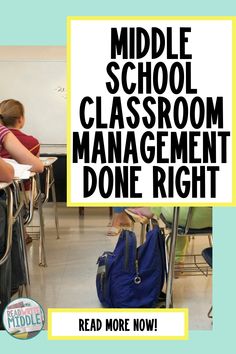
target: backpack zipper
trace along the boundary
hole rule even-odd
[[[135,247],[136,253],[135,264],[135,272],[134,283],[136,284],[140,284],[141,282],[141,278],[139,274],[139,262],[138,257],[137,240],[135,236]],[[125,270],[128,271],[129,261],[129,247],[130,241],[129,243],[129,239],[126,235],[126,241],[125,258]]]
[[[125,270],[128,271],[129,257],[129,239],[126,233],[125,248]]]
[[[129,269],[129,246],[130,242],[129,241],[129,236],[128,238],[126,234],[126,238],[125,243],[126,243],[125,252],[125,270],[128,271]],[[135,250],[137,250],[137,240],[135,235]]]
[[[135,268],[136,276],[134,278],[134,283],[138,285],[139,284],[140,284],[142,280],[141,279],[140,275],[139,274],[139,266],[138,253],[138,249],[136,249],[136,255],[135,264]]]

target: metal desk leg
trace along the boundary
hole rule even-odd
[[[27,217],[24,222],[25,224],[26,225],[30,224],[33,218],[34,210],[34,202],[35,188],[36,182],[34,176],[36,175],[32,175],[30,179],[31,183],[31,190],[29,202],[29,212]]]
[[[80,207],[78,208],[79,212],[79,216],[84,216],[84,207]]]
[[[24,231],[23,226],[24,224],[22,214],[22,207],[24,204],[21,199],[20,193],[20,189],[19,184],[22,182],[18,181],[14,181],[13,184],[15,192],[14,194],[15,198],[16,214],[16,218],[17,218],[19,222],[20,234],[21,245],[23,258],[24,263],[26,280],[26,284],[24,285],[25,289],[26,296],[30,298],[30,280],[28,263],[26,246],[24,236]],[[21,288],[21,292],[22,294],[22,290]]]
[[[15,220],[13,216],[13,194],[10,186],[8,186],[5,190],[5,192],[7,196],[7,239],[6,248],[5,252],[3,256],[0,260],[0,266],[4,264],[8,258],[11,251],[12,243],[12,227]]]
[[[41,186],[40,182],[40,178],[38,173],[35,174],[36,182],[37,189],[39,193],[38,204],[38,209],[39,217],[40,229],[39,248],[39,265],[42,266],[46,267],[47,265],[46,261],[45,242],[44,222],[42,206]]]
[[[58,214],[56,199],[55,184],[55,182],[53,170],[53,166],[52,165],[48,168],[50,168],[51,177],[51,181],[52,197],[54,207],[55,221],[57,237],[57,239],[60,239],[59,233],[59,229]]]
[[[113,215],[113,208],[111,207],[109,207],[109,214],[111,218]]]
[[[173,306],[172,291],[174,272],[175,257],[176,241],[178,233],[178,229],[179,211],[179,207],[174,207],[173,214],[172,233],[170,249],[169,263],[167,280],[166,295],[166,308],[172,308]]]

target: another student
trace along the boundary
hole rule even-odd
[[[24,109],[23,105],[19,101],[12,99],[1,101],[0,106],[0,111],[2,124],[8,128],[18,139],[32,154],[38,157],[39,153],[40,146],[39,142],[35,137],[25,134],[21,130],[24,126],[25,122]],[[1,156],[9,158],[10,156],[9,152],[4,148],[1,152]]]
[[[1,121],[17,138],[33,155],[39,157],[39,153],[40,145],[38,140],[34,137],[23,133],[21,130],[24,126],[25,122],[24,109],[23,105],[19,101],[12,99],[1,101],[0,106]],[[11,156],[6,149],[1,149],[0,156],[6,158],[11,158]],[[31,187],[30,181],[26,181],[24,184],[26,191],[30,191]]]

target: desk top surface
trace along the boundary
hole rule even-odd
[[[0,182],[0,189],[3,189],[7,187],[13,183],[11,182],[8,183],[4,182]]]
[[[58,158],[54,156],[49,156],[47,157],[40,157],[40,159],[43,163],[45,168],[46,167],[52,165]]]

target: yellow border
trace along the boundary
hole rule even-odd
[[[189,340],[188,333],[188,325],[189,327],[188,318],[188,308],[162,309],[113,309],[93,308],[89,309],[85,308],[78,309],[80,308],[48,308],[48,339],[51,340]],[[126,313],[135,312],[179,312],[184,313],[185,326],[184,327],[184,335],[182,336],[138,336],[78,336],[52,336],[52,314],[55,312],[74,312],[78,313],[83,312],[87,312],[91,313],[92,312],[96,313],[107,312],[122,312]]]
[[[236,151],[236,142],[235,138],[236,132],[235,134],[236,126],[236,101],[235,97],[236,93],[236,77],[235,79],[236,71],[236,21],[236,17],[233,17],[232,20],[232,130],[231,134],[232,144],[232,194],[233,192],[232,201],[232,205],[236,207],[236,162],[235,164],[236,155],[235,157]]]
[[[235,19],[236,16],[68,16],[67,19],[68,21],[75,20],[86,20],[86,21],[90,20],[94,21],[105,20],[231,20]]]
[[[66,63],[67,69],[66,67],[67,81],[67,108],[66,106],[67,114],[67,159],[66,163],[67,173],[67,201],[70,201],[71,191],[71,142],[71,91],[70,93],[71,87],[71,59],[70,55],[71,51],[71,22],[70,18],[67,18],[67,38]]]
[[[150,203],[134,202],[126,202],[126,201],[114,203],[106,202],[88,202],[84,203],[78,202],[71,202],[71,162],[71,110],[70,79],[71,67],[70,63],[71,43],[71,21],[77,20],[84,21],[115,20],[209,20],[225,20],[232,21],[232,130],[231,134],[232,144],[232,202],[223,203],[221,202],[190,202],[191,206],[236,206],[236,181],[236,165],[235,160],[236,144],[236,140],[234,139],[236,126],[236,101],[234,98],[236,94],[236,20],[236,16],[160,16],[93,16],[68,16],[67,19],[67,90],[68,94],[67,105],[67,207],[99,207],[122,206],[125,204],[127,206],[156,206],[157,204],[161,206],[189,206],[189,202],[162,202],[158,199],[154,202]]]

